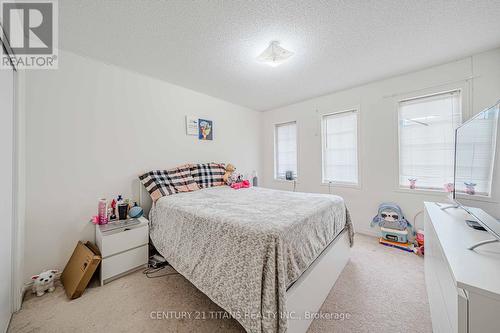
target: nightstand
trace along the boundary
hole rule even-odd
[[[101,253],[102,258],[100,276],[101,285],[127,274],[140,268],[147,267],[148,259],[149,227],[147,218],[142,217],[138,219],[141,223],[133,225],[121,227],[109,230],[110,225],[96,225],[96,243]]]

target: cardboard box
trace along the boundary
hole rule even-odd
[[[98,248],[93,244],[89,242],[84,243],[79,241],[61,276],[61,281],[65,289],[67,296],[71,299],[80,298],[101,261],[101,256]]]

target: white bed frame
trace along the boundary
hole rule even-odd
[[[302,319],[289,319],[287,333],[305,333],[313,319],[308,319],[304,318],[306,313],[314,314],[319,311],[323,303],[333,287],[337,279],[349,260],[350,254],[350,244],[347,230],[344,230],[322,253],[291,287],[286,291],[286,308],[291,318],[296,317]]]
[[[350,244],[347,230],[343,230],[336,238],[290,288],[286,291],[286,304],[287,314],[289,315],[287,333],[305,333],[313,320],[304,318],[306,313],[313,314],[319,311],[323,303],[333,287],[337,279],[349,260],[350,254]],[[139,202],[144,211],[144,215],[148,218],[152,203],[151,198],[143,186],[139,184]]]

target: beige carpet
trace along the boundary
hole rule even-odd
[[[13,316],[9,332],[213,332],[243,332],[242,328],[234,319],[220,318],[222,310],[179,274],[151,279],[146,278],[141,272],[136,272],[101,287],[91,286],[80,299],[68,301],[60,285],[55,292],[41,297],[27,296],[20,311]],[[322,313],[344,314],[344,319],[315,319],[308,332],[431,332],[430,316],[425,288],[422,259],[413,254],[379,245],[377,239],[357,234],[350,261],[336,283],[321,309]],[[185,318],[170,318],[176,315]],[[205,313],[205,319],[200,318]]]

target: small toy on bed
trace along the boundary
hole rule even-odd
[[[400,243],[408,243],[408,229],[412,229],[412,226],[404,216],[401,209],[397,204],[391,203],[383,203],[379,206],[377,215],[373,219],[371,223],[372,227],[376,225],[380,226],[383,238],[389,241],[392,241]]]
[[[249,180],[243,180],[243,181],[231,184],[231,188],[235,189],[248,188],[250,187],[250,183]]]
[[[251,187],[250,186],[250,182],[247,180],[245,180],[242,174],[238,172],[236,172],[236,168],[231,164],[228,164],[225,169],[226,171],[223,177],[223,181],[226,182],[224,183],[234,189],[238,189]]]
[[[244,181],[243,176],[243,175],[237,172],[233,172],[229,178],[228,179],[226,183],[227,185],[231,186],[234,184],[240,183]]]
[[[51,292],[55,290],[54,282],[55,276],[58,271],[56,270],[50,270],[39,273],[41,274],[32,276],[32,280],[34,280],[33,284],[32,291],[37,296],[43,296],[46,291]]]
[[[235,171],[236,169],[231,163],[227,164],[225,170],[225,174],[223,175],[223,179],[224,183],[228,184],[228,181],[231,176]]]

